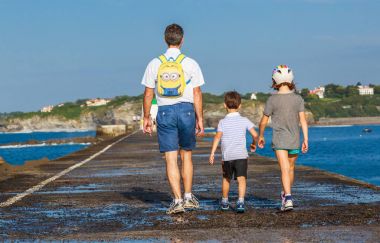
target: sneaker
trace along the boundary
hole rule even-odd
[[[229,202],[227,201],[228,202],[224,201],[221,201],[221,205],[219,206],[221,206],[221,210],[224,211],[230,210],[229,209]]]
[[[200,207],[198,199],[192,194],[191,193],[191,198],[185,198],[183,204],[183,208],[188,209],[196,209]]]
[[[175,203],[174,199],[173,201],[170,205],[169,209],[165,212],[168,214],[172,214],[183,213],[185,212],[185,210],[182,203],[178,202],[179,203]]]
[[[285,204],[285,195],[284,191],[281,191],[281,196],[280,194],[282,205]]]
[[[245,207],[244,202],[240,202],[238,201],[236,205],[236,209],[237,213],[244,213],[245,211]]]
[[[293,210],[293,202],[291,196],[287,196],[283,202],[282,201],[281,211],[288,211]]]

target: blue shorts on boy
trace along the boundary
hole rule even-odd
[[[221,142],[222,158],[223,161],[230,161],[248,158],[248,154],[246,146],[246,134],[248,130],[254,127],[254,124],[246,118],[241,116],[238,112],[233,112],[228,114],[219,122],[217,130],[218,132],[222,132]]]

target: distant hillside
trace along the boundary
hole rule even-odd
[[[52,111],[47,113],[39,112],[17,112],[0,115],[0,132],[8,132],[46,130],[67,130],[86,129],[90,130],[95,129],[97,125],[108,124],[115,124],[138,125],[138,121],[134,121],[133,116],[141,116],[142,95],[134,97],[126,96],[119,96],[114,98],[106,105],[94,107],[89,107],[85,105],[85,100],[79,100],[75,102],[68,102],[59,107],[54,107]],[[380,95],[366,96],[353,95],[322,99],[303,92],[307,114],[308,122],[313,123],[321,118],[358,117],[371,117],[380,116]],[[220,119],[225,116],[226,112],[223,106],[223,94],[219,95],[215,95],[205,92],[203,96],[205,127],[215,127]],[[259,123],[266,101],[270,94],[260,93],[257,94],[257,100],[250,100],[250,93],[243,96],[241,113],[251,119],[255,124]]]

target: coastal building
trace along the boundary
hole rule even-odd
[[[86,105],[90,107],[99,106],[105,105],[111,101],[110,99],[97,98],[95,99],[91,99],[86,101]]]
[[[325,88],[326,87],[320,86],[318,88],[314,88],[314,89],[309,91],[310,95],[311,94],[317,95],[320,99],[323,99],[324,98]]]
[[[253,100],[257,100],[257,96],[256,93],[252,93],[250,99]]]
[[[50,105],[43,107],[40,111],[40,112],[47,113],[51,112],[53,110],[54,106]]]
[[[374,88],[372,87],[360,85],[358,86],[356,87],[358,87],[359,95],[373,95],[374,93]]]

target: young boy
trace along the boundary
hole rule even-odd
[[[294,175],[295,163],[301,148],[303,153],[308,152],[308,129],[304,109],[304,102],[301,96],[295,93],[294,75],[292,69],[285,65],[279,65],[272,71],[272,88],[279,92],[270,96],[266,103],[263,116],[260,123],[260,135],[258,144],[261,149],[265,146],[264,133],[265,129],[270,117],[271,117],[273,133],[272,146],[278,160],[281,171],[282,190],[281,195],[281,211],[293,210],[293,202],[291,192],[291,188],[294,181]],[[301,124],[303,135],[302,148],[300,142],[300,129],[299,124]]]
[[[211,165],[214,164],[214,155],[221,139],[222,161],[223,176],[222,189],[222,193],[221,210],[229,210],[229,205],[228,196],[231,178],[237,179],[239,187],[238,191],[239,193],[239,197],[236,206],[236,212],[241,213],[245,212],[244,200],[246,189],[247,167],[247,161],[248,155],[246,147],[246,132],[249,131],[253,138],[253,141],[250,147],[253,153],[256,149],[256,143],[258,136],[254,128],[254,124],[246,118],[241,116],[238,111],[241,107],[241,96],[236,91],[226,92],[224,99],[224,106],[228,113],[225,118],[220,121],[218,125],[217,132],[215,136],[209,161]]]

